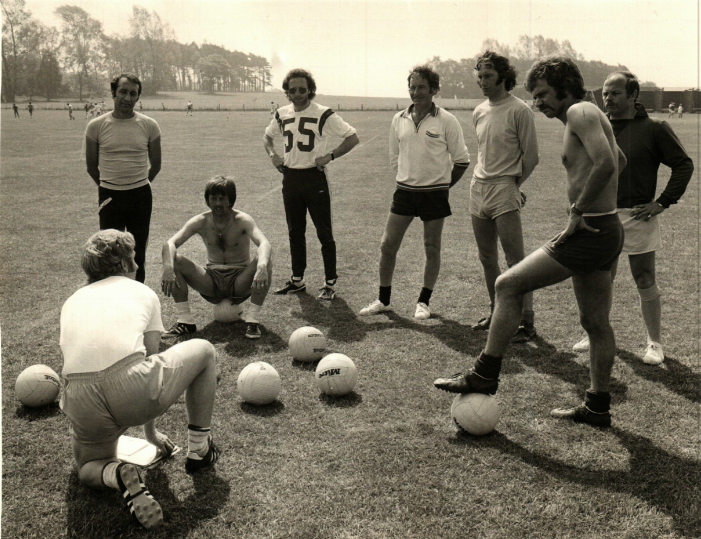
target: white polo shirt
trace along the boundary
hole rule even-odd
[[[413,191],[431,191],[449,189],[452,169],[454,165],[467,167],[470,163],[469,153],[465,143],[462,129],[455,116],[433,103],[430,113],[416,125],[411,116],[413,105],[395,115],[390,128],[389,145],[390,163],[397,173],[396,178],[397,188]]]

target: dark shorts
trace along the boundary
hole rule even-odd
[[[219,264],[207,264],[205,270],[212,282],[214,289],[214,296],[209,296],[204,294],[200,294],[205,300],[216,305],[225,299],[235,297],[234,291],[236,278],[246,269],[246,266],[234,266]],[[247,298],[251,294],[247,294],[243,299]]]
[[[598,216],[584,216],[587,225],[599,230],[599,232],[592,232],[585,230],[578,230],[559,245],[555,246],[556,236],[542,247],[549,256],[576,274],[587,274],[596,271],[609,271],[621,252],[624,241],[624,231],[617,214]]]
[[[398,188],[395,191],[390,212],[399,215],[405,216],[420,217],[422,221],[427,221],[445,218],[452,214],[449,202],[449,193],[448,189],[424,192],[416,192]]]

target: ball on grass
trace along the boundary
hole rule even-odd
[[[459,394],[454,400],[451,406],[451,416],[456,425],[461,429],[473,435],[483,435],[492,431],[495,427],[499,418],[499,408],[496,399],[493,395],[488,395],[477,393]]]
[[[232,303],[228,298],[213,306],[213,316],[216,321],[225,323],[234,322],[241,320],[240,316],[243,311],[243,306],[240,304],[236,305]]]
[[[358,374],[357,369],[353,361],[348,357],[339,353],[333,353],[324,357],[317,366],[315,374],[316,380],[320,391],[326,395],[335,396],[341,396],[350,393],[354,388],[357,382]]]
[[[312,362],[322,358],[326,349],[326,341],[324,335],[314,327],[306,326],[297,329],[291,335],[288,342],[291,355],[296,360],[302,362]]]
[[[239,375],[237,383],[237,389],[240,397],[246,402],[257,405],[263,405],[272,403],[278,397],[281,387],[281,382],[280,377],[276,369],[266,362],[254,362],[246,366]]]
[[[17,397],[25,406],[32,407],[40,407],[54,402],[59,394],[61,384],[59,377],[55,371],[46,365],[38,364],[26,368],[17,378],[15,386],[15,392]]]

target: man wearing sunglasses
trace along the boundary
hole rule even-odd
[[[264,134],[264,147],[274,166],[283,174],[282,191],[289,236],[292,271],[291,279],[275,294],[299,293],[305,290],[304,275],[306,268],[306,218],[308,211],[315,226],[320,243],[325,273],[325,280],[318,299],[331,300],[335,297],[336,271],[336,246],[332,231],[331,204],[326,165],[349,152],[359,141],[356,130],[331,109],[313,102],[316,92],[316,84],[310,72],[302,69],[293,69],[285,77],[282,86],[291,104],[277,110]],[[284,158],[275,152],[274,139],[281,136],[284,140]],[[343,142],[336,148],[327,153],[327,142],[332,137],[342,138]]]

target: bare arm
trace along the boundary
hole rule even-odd
[[[170,296],[174,288],[178,286],[174,268],[177,248],[184,244],[188,239],[201,230],[204,223],[204,219],[203,215],[198,215],[190,220],[173,236],[164,243],[162,250],[162,262],[163,266],[162,283],[162,291],[166,296]]]
[[[322,169],[323,167],[334,159],[338,158],[346,154],[359,143],[359,138],[356,133],[345,138],[339,146],[327,155],[317,158],[316,161],[317,168]],[[333,153],[333,159],[331,158]]]
[[[282,168],[284,163],[284,159],[277,154],[275,150],[274,143],[272,138],[266,134],[264,137],[264,147],[274,166],[279,172],[282,172]]]
[[[155,419],[143,425],[143,429],[145,437],[148,441],[157,447],[166,458],[171,454],[175,447],[175,444],[169,440],[167,436],[157,431],[155,425]],[[146,348],[146,353],[147,357],[158,353],[161,337],[160,331],[149,331],[144,334],[144,344]]]
[[[99,186],[100,182],[99,159],[99,147],[98,142],[86,137],[85,141],[86,147],[86,159],[87,171],[95,183]]]
[[[242,227],[246,233],[257,247],[257,269],[252,282],[252,288],[256,288],[263,289],[270,285],[270,276],[272,249],[271,245],[263,233],[257,226],[253,218],[246,214],[242,215]]]
[[[518,135],[522,152],[522,174],[518,182],[519,187],[527,180],[539,163],[537,139],[534,117],[530,110],[525,110],[519,122],[518,129]]]
[[[152,182],[161,170],[161,139],[159,137],[148,143],[148,154],[150,165],[148,176],[149,182]]]

